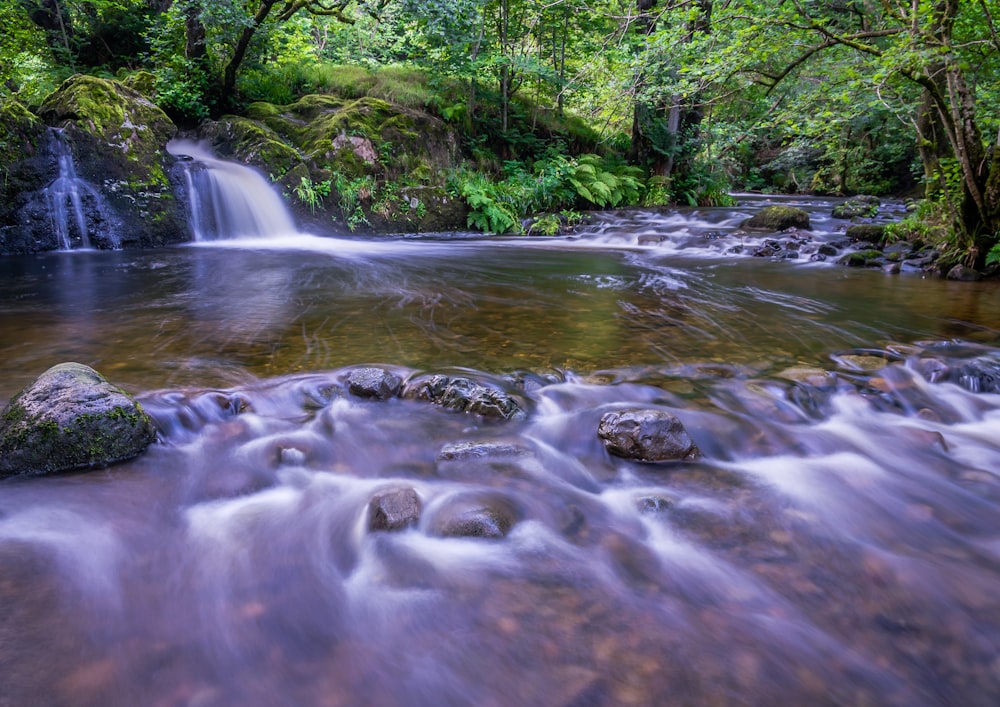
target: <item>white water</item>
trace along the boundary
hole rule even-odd
[[[220,239],[263,238],[297,234],[297,228],[281,197],[261,174],[248,166],[219,158],[202,144],[186,140],[173,140],[167,146],[168,153],[178,157],[186,157],[191,160],[184,165],[189,207],[188,221],[194,240],[200,242]]]

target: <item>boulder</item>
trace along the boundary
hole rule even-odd
[[[872,218],[878,214],[880,202],[877,197],[867,196],[862,195],[853,197],[833,208],[831,214],[833,218],[845,219],[864,218]]]
[[[862,241],[876,243],[881,243],[885,237],[885,225],[871,224],[853,224],[847,228],[845,235],[854,242]]]
[[[525,412],[517,400],[506,392],[465,377],[454,377],[441,374],[419,377],[407,383],[402,396],[409,399],[423,400],[450,410],[476,414],[486,418],[506,420],[519,419],[525,416]]]
[[[768,231],[782,231],[790,228],[803,229],[810,229],[809,215],[803,210],[792,207],[777,205],[773,205],[764,208],[752,217],[742,222],[741,227],[745,229]]]
[[[347,378],[347,386],[350,393],[358,397],[383,400],[396,396],[401,386],[402,381],[398,376],[385,369],[374,367],[367,367],[352,370]]]
[[[109,382],[93,368],[77,363],[64,363],[51,368],[13,398],[0,416],[0,477],[19,475],[39,475],[79,469],[102,467],[140,455],[155,439],[157,433],[150,419],[139,404],[126,392]]]
[[[953,281],[970,282],[981,280],[982,276],[979,272],[972,268],[961,264],[959,264],[952,267],[947,273],[946,278]]]
[[[397,531],[416,524],[419,520],[422,506],[419,496],[414,489],[407,487],[386,490],[378,493],[370,501],[368,507],[368,527],[370,531]]]
[[[613,455],[637,461],[652,462],[675,460],[693,460],[701,455],[679,418],[669,412],[655,409],[640,409],[636,408],[609,412],[602,416],[597,433],[608,452]]]

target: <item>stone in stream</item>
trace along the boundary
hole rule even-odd
[[[754,230],[777,231],[783,231],[790,228],[803,229],[810,229],[810,222],[808,213],[800,209],[787,206],[776,205],[766,207],[750,218],[740,224],[741,228]]]
[[[374,367],[365,367],[351,371],[347,379],[348,390],[352,394],[359,397],[380,400],[386,400],[396,395],[399,391],[402,382],[400,378],[386,369]]]
[[[635,408],[608,412],[601,419],[597,433],[608,452],[616,456],[643,462],[654,462],[674,460],[694,460],[700,456],[700,452],[678,418],[671,413],[663,410]]]
[[[407,487],[401,487],[386,490],[378,493],[370,501],[368,507],[368,528],[372,531],[397,531],[416,524],[419,520],[422,506],[419,496],[414,489]]]
[[[507,420],[519,419],[525,416],[525,412],[515,398],[502,391],[465,377],[455,377],[439,374],[416,378],[406,384],[402,397],[427,401],[450,410],[473,413],[488,418]]]
[[[139,404],[126,392],[110,383],[94,369],[78,363],[63,363],[49,369],[13,398],[0,416],[0,478],[16,475],[39,475],[79,469],[102,467],[140,455],[155,439],[156,432],[150,419]]]
[[[432,535],[455,538],[459,537],[493,539],[500,539],[506,536],[517,520],[516,511],[506,499],[498,498],[488,498],[478,495],[473,495],[454,500],[438,511],[430,524],[430,531]]]

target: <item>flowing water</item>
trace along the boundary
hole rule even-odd
[[[155,251],[62,253],[0,259],[0,398],[9,397],[49,366],[69,359],[88,363],[137,395],[157,424],[160,440],[141,458],[100,471],[0,482],[0,705],[248,705],[997,704],[1000,692],[1000,303],[995,283],[955,283],[798,260],[779,262],[724,254],[745,237],[735,226],[760,203],[748,199],[738,209],[607,214],[572,238],[505,239],[464,236],[332,240],[305,235],[218,242]],[[379,363],[405,380],[434,371],[460,375],[508,392],[528,414],[502,423],[412,399],[361,400],[344,383],[352,369]],[[645,464],[608,456],[595,433],[602,414],[630,406],[670,411],[681,419],[703,454],[699,461]],[[398,487],[415,490],[423,509],[417,525],[397,532],[369,531],[369,501]],[[500,510],[512,525],[503,539],[443,537],[439,529],[448,516],[482,507]],[[819,240],[834,238],[828,202],[811,202]]]
[[[168,143],[167,150],[174,156],[181,158],[185,176],[189,222],[193,240],[197,242],[237,237],[247,238],[294,234],[296,230],[294,222],[279,195],[259,172],[245,165],[227,160],[220,159],[203,144],[189,140],[177,139]]]
[[[78,176],[71,149],[59,131],[53,130],[51,134],[52,151],[58,164],[58,177],[42,191],[60,250],[70,250],[75,247],[87,249],[92,247],[88,222],[88,212],[102,222],[108,220],[108,210],[103,198],[94,186]],[[121,247],[119,238],[113,227],[105,234],[105,239],[112,248]]]

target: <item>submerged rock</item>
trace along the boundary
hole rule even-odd
[[[438,512],[431,524],[430,533],[440,537],[469,537],[491,539],[500,539],[506,536],[517,520],[515,510],[506,499],[471,496],[457,499]]]
[[[597,433],[608,452],[616,456],[643,462],[654,462],[674,460],[694,460],[701,454],[678,417],[666,411],[651,409],[627,409],[606,413],[601,419]]]
[[[0,417],[0,478],[15,475],[38,475],[78,469],[101,467],[138,456],[155,440],[156,432],[150,419],[139,404],[126,392],[110,383],[94,369],[78,363],[64,363],[51,368],[18,394],[7,406]]]
[[[785,206],[775,205],[766,207],[756,214],[742,223],[741,227],[747,229],[773,231],[782,231],[789,228],[810,229],[810,222],[808,213],[801,209]]]
[[[507,420],[518,419],[526,414],[516,399],[507,393],[465,377],[454,377],[438,374],[419,378],[407,383],[402,396],[407,398],[427,401],[450,410],[472,413],[488,418]]]
[[[414,489],[407,487],[386,490],[378,493],[370,501],[368,507],[368,527],[370,531],[397,531],[416,524],[419,520],[422,506],[419,496]]]

